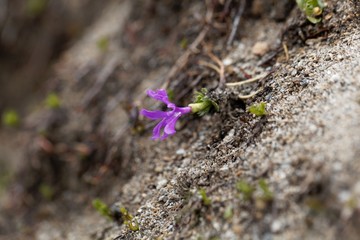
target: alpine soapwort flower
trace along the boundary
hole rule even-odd
[[[169,111],[158,111],[160,110],[151,111],[143,109],[139,112],[146,117],[153,120],[160,120],[153,130],[153,134],[152,138],[153,140],[158,139],[162,140],[166,138],[170,135],[176,134],[175,126],[178,119],[183,115],[191,112],[191,107],[179,107],[169,101],[169,98],[166,91],[164,89],[154,90],[156,91],[148,90],[147,95],[152,98],[156,100],[160,101],[167,105],[167,108],[172,109]],[[163,127],[163,134],[160,133]]]

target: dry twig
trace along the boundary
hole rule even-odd
[[[227,45],[230,46],[232,44],[236,34],[238,30],[238,28],[240,21],[242,15],[245,9],[246,4],[246,0],[241,0],[236,15],[234,19],[232,29],[229,38],[227,42]]]

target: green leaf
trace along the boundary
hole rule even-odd
[[[314,24],[315,24],[321,21],[321,15],[326,5],[322,0],[296,0],[298,6],[305,14],[308,20]]]
[[[193,103],[189,104],[189,105],[191,108],[193,113],[197,113],[200,116],[202,116],[210,112],[213,107],[216,110],[214,111],[219,111],[219,105],[214,101],[207,96],[207,92],[208,92],[206,88],[202,88],[201,91],[199,91],[195,92],[194,101]]]
[[[257,116],[262,116],[267,114],[266,109],[266,103],[264,102],[262,102],[258,104],[254,104],[248,108],[249,112]]]

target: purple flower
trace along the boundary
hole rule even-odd
[[[156,100],[160,101],[166,104],[171,111],[151,111],[143,109],[139,112],[146,117],[153,120],[160,120],[158,124],[153,128],[153,134],[152,138],[153,140],[161,138],[161,140],[165,139],[170,135],[177,133],[175,129],[176,121],[183,115],[191,112],[191,107],[178,107],[173,103],[169,101],[167,93],[164,89],[160,89],[155,91],[149,90],[147,91],[147,95],[152,98]],[[162,127],[164,130],[161,136],[161,131]]]

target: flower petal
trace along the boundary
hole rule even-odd
[[[182,116],[184,114],[186,114],[191,112],[191,107],[176,107],[176,111],[181,112]]]
[[[170,102],[168,98],[168,96],[166,90],[162,89],[159,89],[154,91],[152,90],[148,90],[147,93],[148,96],[156,100],[161,101],[166,104],[169,104]]]
[[[155,110],[157,111],[151,111],[144,109],[143,108],[140,112],[142,115],[150,119],[154,120],[163,118],[167,116],[167,113],[163,111]]]
[[[152,139],[154,140],[160,138],[161,131],[161,127],[162,129],[166,124],[166,118],[165,118],[159,122],[154,128],[153,130],[153,134]]]
[[[182,114],[179,112],[178,112],[173,115],[174,116],[169,117],[169,120],[168,120],[164,129],[164,133],[168,134],[169,135],[175,134],[176,132],[175,128],[176,124],[176,122]]]

